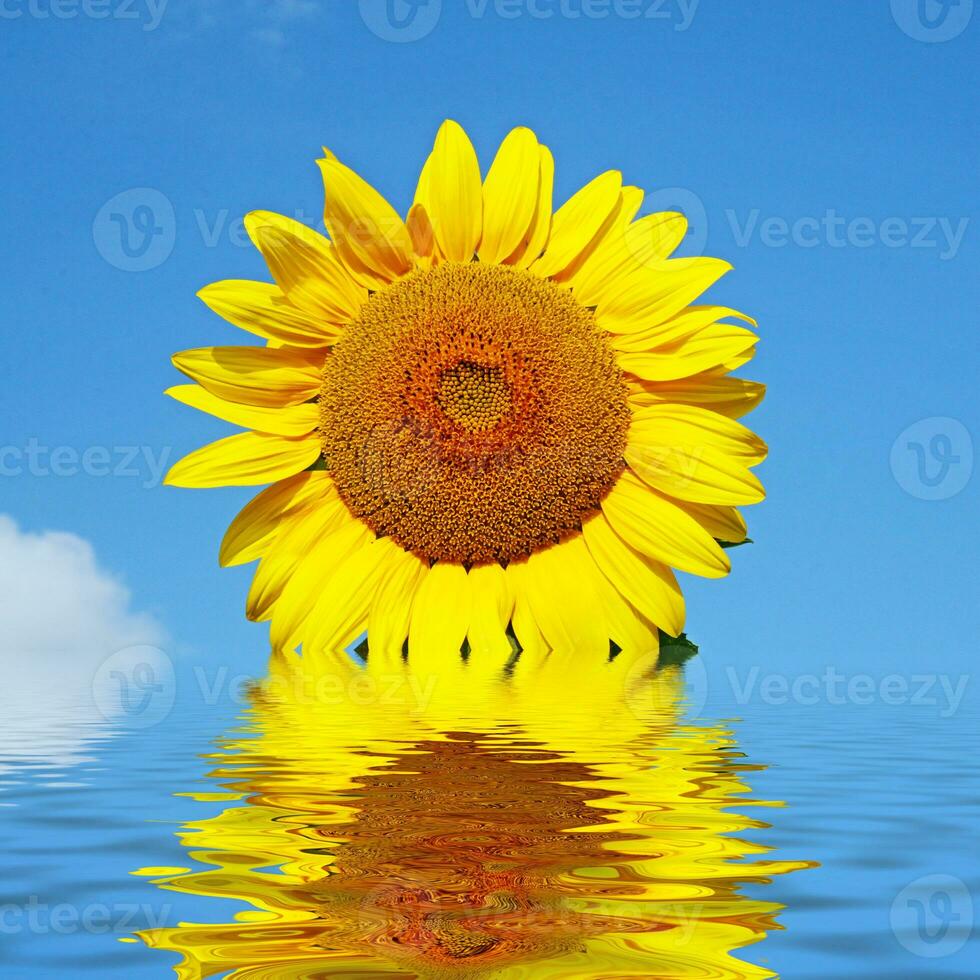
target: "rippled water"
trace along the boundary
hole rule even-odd
[[[251,687],[245,706],[205,705],[185,687],[172,713],[140,731],[106,721],[78,701],[2,713],[0,724],[0,814],[6,851],[0,914],[0,976],[73,976],[289,978],[334,976],[556,978],[975,977],[976,950],[964,944],[973,922],[968,895],[976,892],[975,801],[976,716],[966,704],[946,719],[932,711],[874,705],[710,705],[702,709],[682,668],[616,663],[588,672],[568,662],[500,678],[478,676],[466,665],[440,676],[320,665],[311,674],[296,659],[275,662],[269,677]]]

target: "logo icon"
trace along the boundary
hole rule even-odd
[[[109,264],[124,271],[141,272],[156,268],[168,259],[172,252],[176,241],[176,219],[173,205],[161,192],[148,188],[135,188],[117,195],[103,205],[93,223],[93,239],[98,251]]]
[[[901,945],[915,955],[926,958],[938,958],[953,955],[964,946],[972,932],[973,920],[973,901],[969,891],[963,881],[950,875],[938,874],[923,877],[907,885],[896,897],[892,906],[890,919],[893,932]]]
[[[703,256],[707,246],[709,227],[708,215],[704,203],[699,196],[687,188],[679,187],[671,187],[657,190],[646,196],[643,209],[644,213],[676,212],[684,215],[687,220],[687,232],[677,251],[677,256]]]
[[[910,37],[916,40],[928,43],[937,43],[952,40],[964,32],[972,19],[974,0],[890,0],[893,17],[898,26]]]
[[[648,654],[637,658],[623,678],[624,699],[629,711],[640,720],[644,720],[666,708],[674,708],[673,693],[664,691],[654,680],[659,671],[680,671],[684,684],[684,691],[679,705],[686,720],[693,721],[699,718],[706,705],[709,688],[707,672],[702,658],[698,655],[689,658],[680,666],[665,666],[662,652],[653,651]]]
[[[397,43],[407,43],[420,40],[429,35],[437,25],[442,13],[442,0],[358,0],[362,19],[367,27],[382,40]]]
[[[891,468],[896,481],[909,494],[923,500],[941,500],[950,498],[961,492],[970,480],[973,467],[973,447],[971,435],[959,420],[942,417],[923,419],[909,427],[896,440],[891,449]]]
[[[96,672],[92,688],[95,705],[106,720],[125,728],[140,729],[152,727],[165,719],[169,714],[175,701],[176,685],[173,663],[164,652],[154,647],[142,645],[120,650],[105,660]]]

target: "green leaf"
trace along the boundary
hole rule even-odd
[[[727,549],[735,548],[754,543],[753,539],[747,537],[744,541],[738,542],[732,542],[716,539],[717,542],[722,548]]]
[[[686,634],[682,633],[676,639],[661,632],[661,642],[658,669],[671,666],[680,666],[699,653],[699,647],[688,638]]]

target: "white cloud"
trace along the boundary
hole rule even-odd
[[[130,593],[120,582],[98,566],[92,545],[74,534],[50,531],[34,534],[21,531],[11,518],[0,514],[0,662],[8,668],[27,659],[64,667],[82,660],[101,659],[122,648],[142,643],[155,644],[164,640],[161,628],[151,616],[130,611]]]
[[[121,582],[99,566],[92,545],[74,534],[50,531],[35,533],[23,532],[12,519],[0,513],[0,773],[7,763],[29,760],[55,766],[78,762],[86,744],[109,733],[105,715],[115,715],[105,698],[93,688],[107,659],[114,665],[132,663],[134,656],[120,652],[165,643],[165,632],[153,616],[131,610],[131,594]],[[153,656],[142,652],[135,658],[144,661]]]

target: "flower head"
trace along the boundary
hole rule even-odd
[[[602,174],[552,213],[553,160],[530,130],[518,127],[505,138],[485,179],[469,139],[456,123],[441,127],[406,221],[364,180],[329,153],[319,162],[326,186],[325,237],[289,218],[261,211],[247,216],[246,229],[269,265],[274,284],[226,280],[199,295],[217,314],[266,341],[266,346],[218,347],[178,353],[173,363],[196,383],[169,389],[174,398],[248,430],[194,452],[170,470],[169,484],[194,487],[271,484],[233,521],[220,550],[224,565],[260,560],[246,608],[251,619],[270,620],[274,647],[308,653],[346,646],[366,631],[369,657],[418,661],[460,654],[506,664],[516,645],[525,654],[656,650],[659,628],[675,635],[683,628],[684,601],[672,569],[719,578],[731,567],[721,543],[743,541],[747,529],[735,507],[763,499],[762,487],[749,469],[765,458],[765,444],[736,420],[761,402],[764,388],[730,376],[755,353],[754,322],[731,308],[691,304],[730,268],[716,258],[669,258],[687,231],[683,215],[662,212],[637,219],[643,195],[613,171]]]

